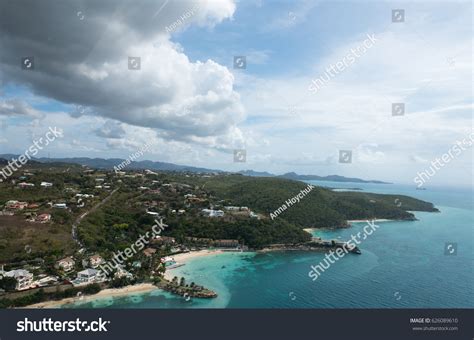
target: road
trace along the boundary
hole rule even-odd
[[[109,201],[111,197],[115,194],[115,192],[119,190],[119,188],[116,188],[105,198],[90,209],[79,216],[75,221],[72,226],[72,232],[71,230],[73,240],[78,244],[81,249],[83,246],[81,242],[79,240],[77,236],[77,228],[83,219],[90,213],[94,211],[104,204],[108,201]]]

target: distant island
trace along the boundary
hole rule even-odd
[[[276,175],[266,172],[259,172],[251,170],[247,170],[241,171],[239,173],[246,176],[261,177],[276,177],[303,181],[308,180],[326,181],[341,182],[365,183],[384,184],[393,184],[391,183],[375,180],[365,180],[357,178],[353,178],[336,175],[323,176],[313,175],[300,175],[294,172],[286,173],[282,175]]]

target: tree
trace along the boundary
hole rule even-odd
[[[180,286],[185,286],[185,279],[183,276],[180,281]]]
[[[17,281],[15,278],[11,277],[2,277],[4,278],[0,279],[0,288],[5,290],[6,291],[14,291],[16,287]]]

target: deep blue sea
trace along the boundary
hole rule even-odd
[[[97,300],[93,302],[70,305],[64,308],[270,308],[474,308],[473,247],[474,218],[472,189],[430,188],[424,191],[416,190],[414,186],[328,182],[310,181],[316,185],[338,188],[360,188],[367,192],[403,194],[431,202],[442,212],[438,213],[415,212],[418,221],[396,222],[380,222],[377,230],[359,245],[363,255],[349,254],[332,265],[314,281],[308,276],[311,265],[317,265],[324,257],[324,253],[288,252],[259,254],[249,253],[226,253],[193,259],[184,266],[174,270],[176,276],[185,276],[188,282],[194,281],[216,291],[220,295],[215,299],[184,299],[159,290],[149,293]],[[346,240],[363,228],[367,223],[354,223],[351,228],[334,230],[320,230],[314,233],[324,238]],[[445,249],[447,242],[457,246],[457,253],[449,254]]]

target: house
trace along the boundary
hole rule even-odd
[[[147,211],[147,214],[154,216],[159,216],[159,213],[157,212]]]
[[[11,201],[7,201],[5,205],[6,209],[15,210],[22,210],[28,206],[28,203],[26,202],[21,202],[14,200],[9,200]]]
[[[240,207],[236,206],[225,206],[224,209],[230,211],[248,211],[249,209],[249,208],[244,206]]]
[[[66,203],[55,203],[57,204],[53,204],[53,208],[63,209],[67,209],[67,207]]]
[[[210,217],[222,217],[224,216],[224,212],[222,210],[204,209],[201,212],[203,216]]]
[[[30,183],[22,182],[18,184],[19,187],[23,189],[26,188],[32,187],[36,186],[32,183]]]
[[[228,240],[222,239],[224,240],[216,240],[214,241],[214,245],[217,247],[231,248],[235,248],[239,246],[239,244],[238,240]]]
[[[60,260],[56,262],[56,267],[63,270],[64,272],[68,272],[74,269],[75,263],[75,262],[72,257],[67,257],[65,258]]]
[[[210,245],[212,243],[212,239],[208,238],[204,238],[190,237],[185,237],[186,241],[193,243],[205,245]]]
[[[76,197],[83,198],[93,198],[94,196],[95,195],[87,194],[81,194],[79,193],[75,195]]]
[[[51,219],[51,215],[49,214],[41,214],[36,217],[36,221],[42,223],[46,223],[50,221]]]
[[[39,204],[33,203],[29,204],[28,204],[27,208],[30,209],[35,209],[39,208]]]
[[[164,244],[168,245],[176,243],[175,242],[175,238],[171,237],[164,236],[158,235],[152,240],[152,243],[159,244]]]
[[[121,267],[119,266],[116,271],[114,275],[114,278],[120,278],[124,277],[128,279],[133,279],[133,275],[132,274]]]
[[[95,282],[98,278],[99,271],[95,269],[91,269],[89,268],[82,271],[78,272],[78,274],[76,282],[81,283],[90,283]]]
[[[132,267],[135,268],[141,268],[142,264],[141,265],[141,261],[135,261],[132,263]]]
[[[92,268],[97,268],[97,267],[105,262],[103,258],[99,255],[94,255],[89,258],[89,263]]]
[[[15,289],[18,290],[22,290],[29,289],[31,286],[33,282],[33,274],[26,270],[22,269],[17,269],[5,273],[5,276],[15,278],[17,282],[16,285]]]
[[[259,216],[255,213],[251,211],[249,213],[250,218],[259,218]]]
[[[148,257],[150,257],[155,254],[157,250],[153,248],[146,248],[143,252],[144,255]]]
[[[46,182],[41,182],[40,186],[43,187],[47,188],[48,187],[52,187],[53,185],[52,183]]]

